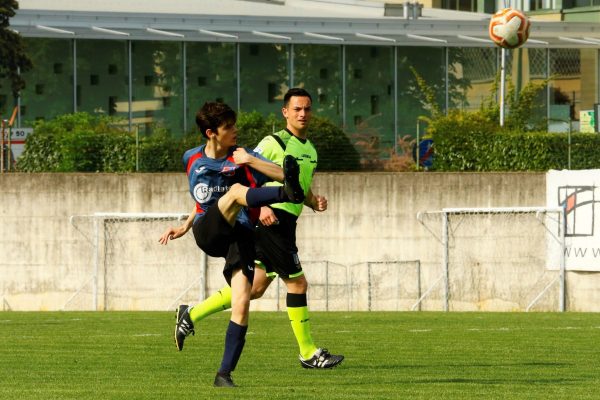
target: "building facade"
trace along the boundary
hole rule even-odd
[[[177,136],[194,130],[194,112],[206,101],[223,101],[244,112],[278,113],[283,95],[288,87],[301,86],[312,92],[315,112],[343,127],[347,133],[375,138],[381,145],[395,149],[401,136],[416,134],[418,117],[429,113],[415,82],[415,71],[434,89],[441,109],[478,109],[484,101],[496,95],[491,92],[500,67],[500,51],[487,39],[488,14],[423,8],[420,15],[401,4],[343,0],[317,1],[259,1],[225,0],[217,3],[180,0],[167,9],[164,1],[105,2],[101,5],[79,5],[77,10],[71,1],[56,1],[50,6],[43,1],[22,0],[17,16],[11,20],[11,27],[22,35],[35,68],[23,74],[28,86],[17,99],[13,99],[6,81],[0,90],[0,114],[6,117],[17,106],[19,126],[31,126],[33,121],[79,111],[121,117],[124,125],[147,133],[158,123]],[[524,48],[507,52],[506,72],[517,89],[530,81],[551,79],[546,92],[540,96],[541,116],[553,124],[577,121],[581,110],[592,109],[598,101],[598,52],[600,32],[596,33],[594,23],[534,21],[530,40]],[[470,1],[470,11],[489,11],[497,2]],[[461,10],[469,8],[446,1],[432,6]]]

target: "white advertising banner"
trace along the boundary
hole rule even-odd
[[[565,264],[567,270],[588,271],[600,271],[600,169],[593,170],[552,170],[546,173],[546,199],[548,207],[562,207],[565,213],[566,225],[565,237],[566,241],[565,248]]]

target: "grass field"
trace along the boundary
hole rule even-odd
[[[0,399],[210,399],[214,398],[257,399],[466,399],[599,399],[600,392],[600,314],[559,313],[311,313],[313,334],[318,344],[345,355],[347,360],[334,370],[303,370],[297,360],[297,350],[285,312],[253,313],[244,353],[233,376],[240,388],[228,389],[211,387],[222,353],[225,330],[229,315],[224,313],[210,317],[199,326],[195,337],[189,337],[183,352],[177,352],[171,337],[175,313],[156,312],[38,313],[5,312],[0,314]]]

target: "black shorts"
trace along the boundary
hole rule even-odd
[[[208,255],[212,257],[225,257],[225,263],[223,274],[228,284],[231,285],[231,278],[234,271],[241,268],[244,274],[252,285],[254,274],[255,247],[254,238],[254,232],[250,229],[245,227],[238,222],[232,227],[222,215],[216,203],[207,210],[205,215],[196,220],[193,225],[193,232],[197,245]]]
[[[277,225],[265,226],[259,223],[255,231],[256,253],[259,266],[265,269],[267,276],[272,277],[278,275],[283,278],[294,278],[303,275],[301,264],[298,255],[298,250],[296,244],[296,227],[297,217],[289,213],[279,209],[274,208],[273,210],[279,222]]]

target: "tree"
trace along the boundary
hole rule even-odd
[[[18,97],[20,90],[25,87],[25,82],[20,74],[32,68],[31,61],[25,52],[21,36],[16,32],[9,28],[9,19],[14,16],[18,7],[18,2],[15,0],[0,0],[0,83],[3,78],[8,78],[11,86],[11,90],[14,97]]]

